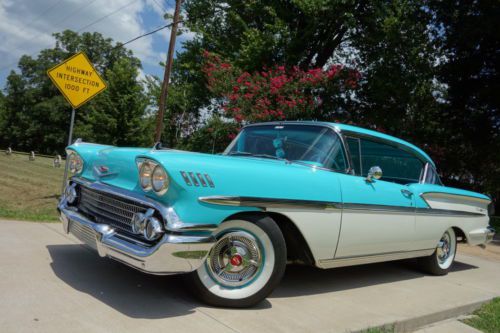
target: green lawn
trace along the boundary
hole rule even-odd
[[[465,323],[483,332],[488,333],[496,333],[500,332],[500,298],[495,298],[494,300],[484,305],[478,310],[474,312],[474,317],[464,320]]]
[[[8,156],[1,152],[0,155],[0,217],[4,218],[13,219],[39,221],[58,221],[58,216],[56,210],[57,200],[60,194],[64,168],[54,168],[52,164],[53,160],[49,158],[42,158],[38,157],[33,161],[28,161],[28,156],[15,154]]]

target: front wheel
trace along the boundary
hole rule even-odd
[[[204,264],[188,276],[195,295],[210,305],[228,307],[249,307],[263,300],[279,283],[284,273],[286,265],[286,247],[284,238],[277,224],[269,217],[261,217],[250,216],[242,219],[228,221],[221,224],[216,233],[217,241],[210,252]]]
[[[446,275],[451,268],[455,258],[457,247],[457,242],[455,233],[453,228],[448,228],[444,233],[440,240],[436,249],[432,255],[428,257],[419,258],[419,263],[422,269],[427,272],[434,275]]]

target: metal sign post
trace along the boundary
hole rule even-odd
[[[73,129],[74,125],[75,113],[75,108],[72,108],[71,118],[70,125],[68,142],[68,146],[71,145],[72,141]],[[66,156],[65,167],[62,185],[61,193],[64,193],[65,186],[66,186],[68,171],[69,164],[68,161],[68,156]]]

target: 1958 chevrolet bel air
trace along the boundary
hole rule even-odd
[[[480,246],[493,239],[494,231],[489,225],[490,198],[482,194],[443,186],[430,157],[420,149],[400,139],[362,128],[340,124],[315,122],[277,122],[247,125],[220,156],[160,148],[159,143],[153,148],[120,148],[77,141],[68,148],[70,177],[58,207],[65,232],[72,234],[97,251],[100,256],[114,259],[147,273],[156,274],[186,273],[195,294],[207,303],[218,306],[247,307],[262,300],[279,284],[288,261],[328,268],[417,257],[422,268],[431,274],[442,275],[448,272],[454,261],[458,241]]]

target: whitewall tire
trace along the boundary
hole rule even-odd
[[[263,300],[279,283],[284,273],[286,265],[286,245],[282,234],[276,223],[270,218],[266,216],[249,216],[224,222],[219,227],[215,233],[217,241],[211,250],[204,264],[197,270],[190,274],[189,279],[195,295],[208,304],[216,306],[235,307],[246,307],[251,306]]]
[[[431,274],[436,275],[446,275],[449,271],[453,265],[456,254],[457,246],[457,242],[456,235],[453,228],[448,228],[443,234],[438,244],[436,249],[432,255],[428,257],[419,258],[419,263],[422,269]]]

